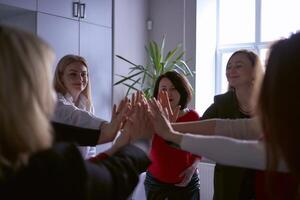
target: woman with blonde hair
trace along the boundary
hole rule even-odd
[[[106,153],[107,159],[94,158],[93,162],[83,160],[77,148],[71,144],[53,144],[53,133],[50,121],[55,104],[55,94],[51,86],[50,68],[54,57],[53,52],[46,43],[32,34],[0,25],[0,103],[2,107],[0,111],[0,192],[2,197],[8,197],[12,199],[100,199],[127,199],[137,184],[139,173],[146,170],[149,160],[146,154],[136,146],[126,145],[129,141],[130,134],[122,134]]]
[[[126,112],[126,107],[122,102],[117,110],[115,105],[112,111],[112,118],[110,123],[94,115],[94,111],[91,94],[91,88],[87,61],[83,57],[76,55],[69,54],[61,58],[57,65],[54,76],[54,87],[57,93],[58,101],[54,114],[53,121],[85,128],[94,129],[100,129],[102,137],[107,137],[107,142],[112,140],[115,137],[121,126],[122,121]],[[84,158],[88,158],[96,155],[96,147],[88,146],[81,146],[79,148]]]
[[[76,55],[69,54],[61,58],[57,65],[54,76],[54,88],[56,92],[62,94],[71,93],[72,97],[75,95],[73,91],[69,91],[70,86],[63,80],[63,75],[68,65],[72,65],[74,63],[82,65],[86,68],[80,75],[84,79],[86,79],[86,85],[77,98],[74,99],[75,105],[79,105],[80,101],[80,95],[83,95],[85,98],[85,104],[86,110],[93,113],[94,112],[93,108],[91,90],[90,80],[88,70],[88,65],[86,59],[80,56]],[[76,71],[72,70],[70,74],[69,73],[70,78],[76,78]]]

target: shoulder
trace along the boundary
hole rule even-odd
[[[45,199],[77,198],[85,193],[86,175],[84,162],[80,154],[75,145],[65,144],[59,144],[54,147],[36,153],[31,156],[27,164],[14,175],[14,177],[7,182],[7,194],[12,195],[12,199],[16,199],[16,197],[21,197],[27,199],[39,199],[41,195],[45,195]]]
[[[57,102],[58,100],[57,104],[66,105],[73,105],[72,96],[67,93],[68,94],[64,95],[61,93],[57,93]]]
[[[83,162],[81,155],[77,148],[74,144],[64,143],[57,143],[51,148],[37,153],[32,156],[29,163],[33,166],[35,166],[35,163],[54,163],[58,162],[62,164],[64,163],[66,164],[70,164],[75,162],[79,163]]]
[[[189,109],[187,113],[187,115],[193,116],[197,118],[200,118],[200,116],[197,111],[193,109]]]
[[[200,119],[200,116],[195,110],[191,109],[187,109],[187,111],[183,116],[179,117],[177,121],[196,121]]]
[[[223,94],[217,95],[214,98],[214,103],[209,106],[209,107],[204,113],[202,117],[202,119],[217,118],[224,116],[222,117],[230,117],[227,115],[232,115],[229,113],[232,113],[235,109],[236,111],[236,104],[235,95],[233,91],[229,91]]]
[[[226,103],[231,102],[233,101],[235,96],[234,97],[234,93],[233,91],[229,91],[223,94],[217,95],[214,98],[214,103]]]

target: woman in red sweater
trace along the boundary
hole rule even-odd
[[[170,200],[174,199],[199,200],[199,180],[196,167],[198,162],[197,162],[200,158],[188,152],[179,149],[175,147],[156,134],[154,134],[150,151],[150,156],[152,163],[148,169],[146,175],[145,182],[144,182],[146,194],[148,200],[155,199],[155,200],[166,199]],[[174,71],[170,71],[160,76],[157,81],[154,90],[153,96],[157,98],[160,92],[165,91],[168,95],[172,112],[179,108],[180,108],[178,117],[176,121],[179,122],[196,121],[201,119],[196,111],[188,109],[187,105],[190,101],[192,97],[192,88],[187,79],[180,74]]]

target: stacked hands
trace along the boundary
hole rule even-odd
[[[159,94],[159,98],[157,101],[155,98],[147,100],[141,91],[132,94],[131,101],[126,96],[120,103],[118,107],[114,106],[113,111],[111,122],[107,125],[106,129],[111,133],[111,137],[116,137],[117,132],[120,131],[121,132],[114,142],[113,148],[117,149],[129,143],[132,143],[140,139],[151,139],[153,134],[156,133],[168,141],[169,136],[174,132],[173,128],[171,126],[170,122],[175,122],[178,116],[180,106],[173,112],[171,108],[167,93],[164,91]]]
[[[118,131],[121,132],[114,142],[112,148],[105,152],[109,155],[111,155],[127,144],[132,143],[140,139],[151,139],[153,134],[155,133],[168,141],[179,144],[181,139],[180,135],[171,127],[171,122],[176,122],[180,110],[180,106],[173,110],[172,111],[167,92],[163,91],[159,93],[158,100],[154,98],[147,100],[141,91],[132,94],[131,100],[124,98],[120,103],[118,107],[114,106],[113,110],[113,114],[111,122],[111,130],[113,130],[112,136],[115,137]],[[197,162],[196,162],[180,174],[183,178],[182,182],[175,185],[179,186],[186,186],[190,181],[197,167]]]

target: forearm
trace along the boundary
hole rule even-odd
[[[128,199],[128,196],[132,193],[138,182],[139,178],[139,174],[145,171],[149,165],[150,161],[147,155],[143,151],[138,148],[131,145],[129,145],[116,152],[111,156],[106,157],[106,159],[97,161],[98,160],[94,160],[95,166],[87,163],[88,167],[88,171],[89,185],[90,194],[96,198],[92,199]]]
[[[262,134],[262,131],[259,123],[257,119],[256,118],[252,118],[250,119],[216,119],[216,123],[215,134],[224,136],[231,137],[238,139],[245,139],[249,140],[253,139],[257,139],[261,138]]]
[[[98,138],[101,136],[100,131],[97,129],[88,129],[69,125],[55,122],[51,122],[54,130],[55,142],[74,142],[82,146],[93,146],[97,145]]]
[[[101,144],[113,141],[116,135],[110,130],[110,127],[108,122],[105,122],[101,123],[99,128],[101,133],[98,139],[98,144]]]
[[[187,122],[173,123],[172,126],[174,130],[183,133],[199,134],[204,135],[213,135],[215,134],[216,120],[214,119],[209,119],[211,120],[195,121],[191,122]]]
[[[262,131],[259,122],[255,117],[250,119],[213,119],[191,122],[173,123],[172,125],[173,129],[179,132],[186,133],[201,135],[218,135],[236,138],[239,139],[258,139],[262,136]]]
[[[266,169],[266,154],[263,141],[251,140],[239,140],[226,137],[218,136],[203,136],[186,134],[182,138],[180,146],[183,150],[191,152],[197,155],[201,155],[222,164],[227,165],[242,167],[258,169],[262,170]],[[278,171],[287,171],[287,168],[283,162],[281,162]]]

